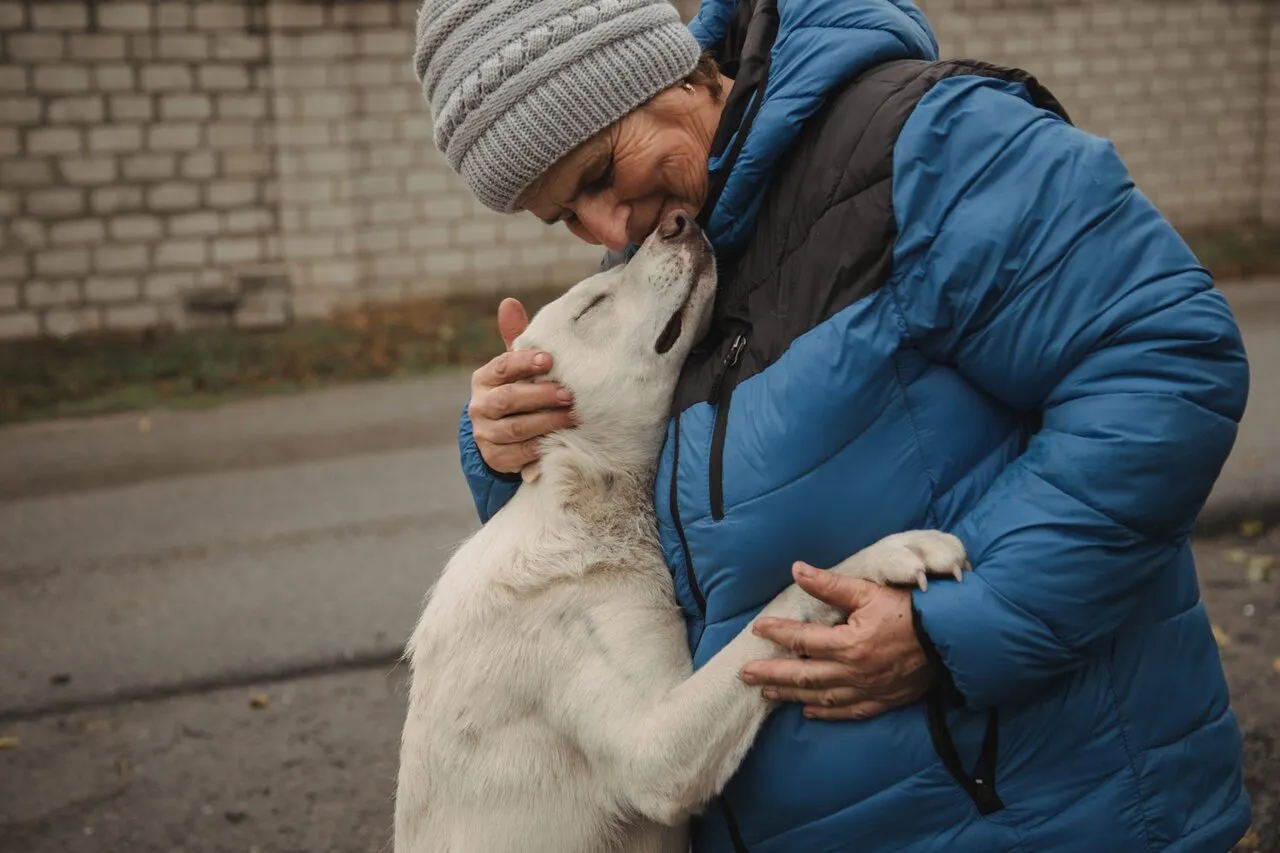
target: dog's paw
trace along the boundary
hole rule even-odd
[[[971,568],[967,560],[965,548],[957,537],[939,531],[915,530],[887,536],[835,567],[833,571],[883,584],[918,585],[921,590],[927,590],[929,576],[947,576],[961,582],[964,570]]]

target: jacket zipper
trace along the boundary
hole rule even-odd
[[[725,517],[723,461],[729,411],[734,385],[730,378],[730,373],[735,375],[748,341],[748,335],[741,331],[735,338],[725,358],[720,372],[712,386],[709,402],[717,406],[709,465],[711,512],[713,521],[720,521]]]

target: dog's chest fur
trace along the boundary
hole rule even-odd
[[[409,646],[413,676],[408,717],[422,724],[405,726],[405,754],[419,764],[402,768],[398,797],[413,800],[403,812],[422,824],[399,829],[407,837],[431,838],[438,853],[521,849],[538,853],[537,839],[555,838],[555,853],[599,853],[601,837],[615,837],[630,820],[610,785],[623,768],[600,766],[587,755],[598,754],[556,703],[569,695],[577,702],[598,702],[602,715],[615,700],[619,683],[636,702],[645,702],[691,671],[682,625],[657,538],[647,480],[609,477],[591,481],[568,474],[521,489],[509,505],[455,553],[432,594]],[[495,819],[495,814],[519,815],[518,821]],[[646,642],[635,643],[638,629]]]

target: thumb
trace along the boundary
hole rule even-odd
[[[793,575],[797,584],[811,596],[847,613],[851,613],[865,605],[877,589],[877,585],[868,581],[839,574],[835,572],[820,570],[798,561],[793,567]]]
[[[498,328],[507,350],[511,349],[516,338],[525,331],[529,323],[527,314],[523,306],[517,299],[507,298],[500,303],[498,311]]]

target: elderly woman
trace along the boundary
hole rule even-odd
[[[1188,533],[1233,443],[1247,395],[1247,365],[1233,316],[1205,270],[1131,179],[1111,144],[1074,128],[1062,106],[1027,73],[973,61],[941,61],[926,18],[905,0],[707,0],[688,29],[662,0],[428,0],[419,24],[416,64],[446,158],[485,206],[560,223],[619,263],[670,209],[694,211],[718,253],[720,281],[711,331],[683,369],[654,491],[660,532],[699,666],[792,578],[853,615],[836,629],[773,622],[761,630],[803,657],[752,665],[742,677],[781,701],[737,775],[695,826],[695,851],[717,851],[1227,851],[1248,827],[1250,806],[1241,782],[1241,740],[1196,579]],[[570,425],[572,395],[552,384],[512,384],[549,369],[547,353],[505,353],[477,372],[461,430],[462,460],[482,519],[510,498],[541,434]],[[967,545],[975,572],[912,592],[841,581],[817,571],[889,533],[922,526],[954,531]],[[498,318],[508,343],[525,325],[523,309],[508,299]]]

